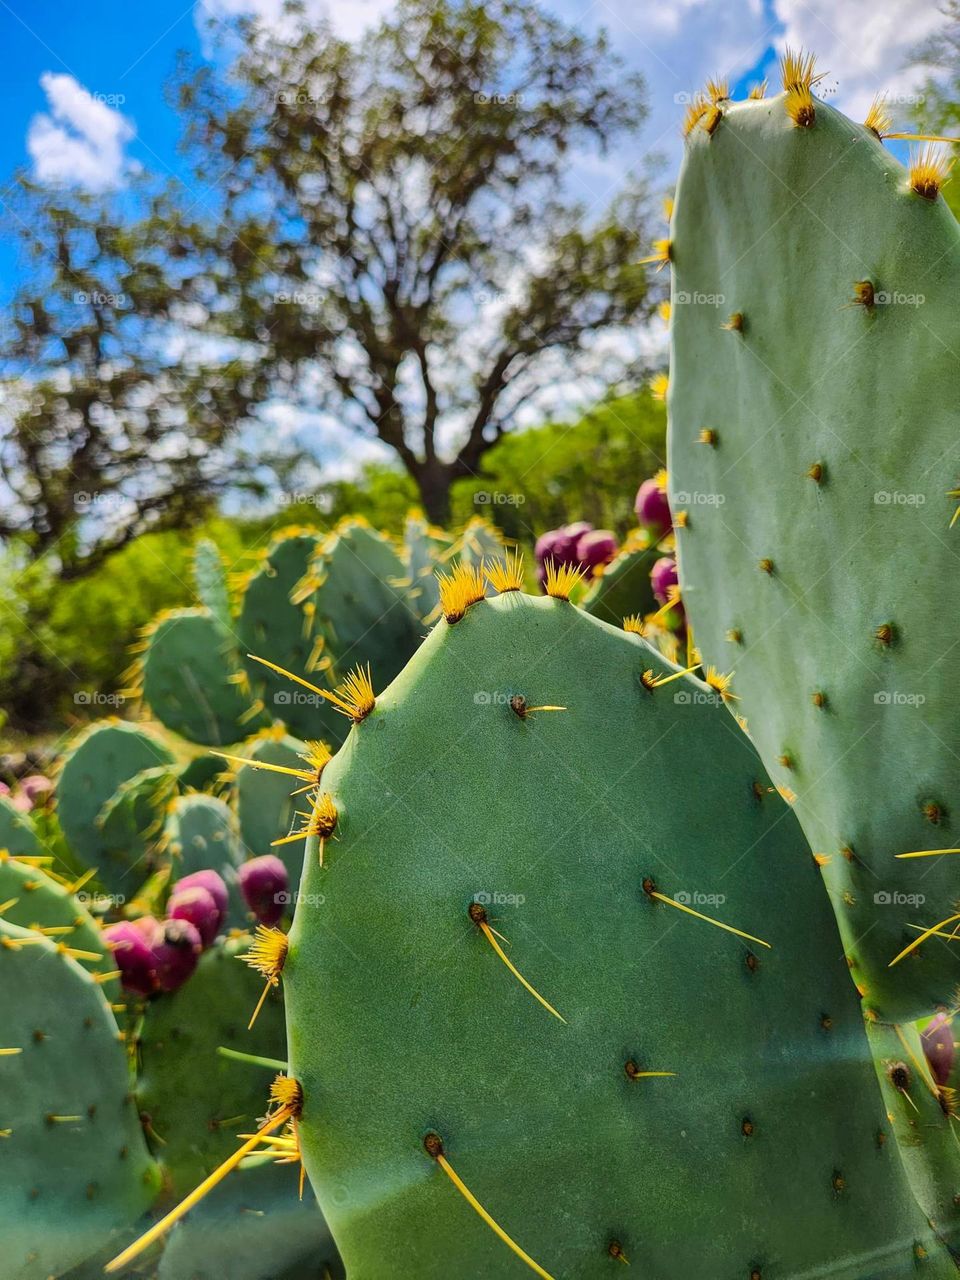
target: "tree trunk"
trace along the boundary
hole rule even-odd
[[[417,483],[423,507],[428,520],[432,523],[441,526],[446,526],[450,519],[450,477],[448,468],[440,464],[427,468],[423,468],[415,478]]]

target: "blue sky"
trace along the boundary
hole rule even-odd
[[[192,182],[177,152],[178,124],[164,97],[164,85],[173,70],[178,49],[202,58],[210,53],[205,35],[207,20],[245,12],[276,22],[283,0],[0,0],[0,41],[6,55],[0,93],[6,127],[0,135],[0,214],[18,168],[37,177],[70,181],[97,190],[122,190],[136,166]],[[591,31],[604,26],[616,51],[647,79],[651,112],[642,134],[607,157],[572,156],[567,186],[592,214],[604,210],[630,170],[643,168],[652,155],[661,158],[660,179],[667,186],[680,156],[683,106],[710,75],[728,76],[736,94],[767,73],[775,83],[777,56],[785,44],[813,49],[828,74],[818,90],[844,110],[860,119],[878,90],[887,94],[894,117],[907,122],[920,77],[908,64],[909,51],[944,22],[934,0],[766,0],[540,0],[566,20]],[[383,456],[384,447],[366,441],[367,451],[335,420],[318,423],[280,402],[262,409],[272,431],[283,437],[309,430],[329,459],[344,456],[352,468],[366,456]],[[310,19],[328,13],[340,34],[352,38],[394,7],[395,0],[304,0]],[[567,414],[599,393],[557,369],[546,401],[526,407],[528,421]],[[15,288],[19,271],[10,238],[0,240],[0,307]],[[648,364],[661,361],[665,334],[654,327],[632,337]],[[189,196],[202,207],[207,193],[190,188]]]
[[[0,198],[19,166],[43,176],[65,175],[90,187],[122,186],[131,166],[142,165],[159,172],[185,174],[176,150],[177,120],[164,101],[163,88],[180,48],[204,56],[204,20],[247,10],[274,19],[282,0],[149,0],[147,4],[116,0],[0,0],[0,40],[7,56],[0,94],[7,128],[0,135]],[[647,76],[652,113],[639,145],[601,161],[586,158],[571,179],[588,202],[604,203],[628,169],[652,152],[663,156],[669,172],[678,156],[681,103],[712,73],[726,74],[740,89],[774,68],[778,50],[787,42],[814,48],[830,74],[821,89],[850,114],[864,110],[876,90],[885,90],[906,116],[917,75],[903,69],[909,49],[943,21],[935,3],[925,0],[886,0],[882,6],[863,0],[545,0],[565,19],[592,30],[605,25],[619,54]],[[306,0],[310,14],[330,13],[340,32],[352,36],[393,6],[393,0]],[[7,294],[16,274],[9,246],[0,250],[0,295]]]

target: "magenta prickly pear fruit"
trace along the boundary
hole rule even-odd
[[[265,855],[246,862],[239,869],[240,886],[247,904],[261,924],[274,925],[281,919],[288,896],[288,878],[286,869],[282,861],[274,855]]]
[[[125,990],[144,997],[156,991],[156,960],[151,943],[151,937],[159,927],[159,923],[151,916],[138,921],[124,921],[110,925],[104,931],[104,938],[111,950]]]
[[[206,889],[198,885],[175,891],[169,900],[167,908],[168,919],[177,919],[186,920],[196,928],[200,936],[204,948],[211,945],[219,933],[223,918],[221,910],[212,894]]]
[[[582,535],[576,545],[576,558],[586,569],[595,569],[607,564],[616,557],[618,546],[615,535],[607,530],[593,530]]]
[[[672,517],[666,491],[666,482],[658,476],[644,481],[638,490],[635,501],[635,510],[639,523],[649,529],[658,538],[663,537],[672,527]]]
[[[216,903],[221,916],[221,924],[227,913],[229,896],[227,887],[223,879],[216,871],[209,869],[201,869],[182,878],[175,883],[172,890],[172,895],[178,895],[187,890],[199,887],[207,891],[212,897]]]
[[[580,539],[586,534],[592,532],[593,526],[587,522],[581,521],[567,525],[556,531],[556,538],[551,556],[557,565],[578,562],[577,549]]]
[[[941,1086],[948,1084],[953,1066],[955,1054],[955,1046],[950,1015],[939,1013],[930,1022],[921,1034],[924,1054],[937,1084]]]
[[[562,530],[549,530],[538,538],[535,547],[535,555],[539,564],[543,564],[547,559],[554,558],[557,540],[562,535]]]
[[[677,585],[679,580],[676,561],[671,557],[660,557],[652,567],[650,577],[654,595],[661,604],[666,604],[669,598],[669,587]]]
[[[185,919],[169,919],[158,927],[157,934],[152,948],[157,987],[162,991],[173,992],[183,985],[195,970],[203,947],[201,936],[195,926]]]
[[[21,791],[30,801],[32,805],[42,804],[53,789],[53,782],[43,774],[33,774],[22,778],[19,785]]]

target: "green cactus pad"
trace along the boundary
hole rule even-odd
[[[285,1057],[282,998],[275,990],[270,993],[252,1030],[246,1029],[263,989],[263,980],[240,959],[250,944],[248,935],[220,941],[202,956],[195,974],[175,993],[156,998],[149,1004],[140,1033],[138,1098],[141,1111],[148,1117],[148,1132],[157,1135],[156,1155],[163,1165],[172,1197],[185,1195],[237,1148],[237,1133],[251,1132],[264,1112],[272,1075],[264,1068],[220,1055],[219,1046],[283,1061]]]
[[[21,1054],[0,1057],[0,1237],[3,1243],[3,1274],[6,1280],[46,1280],[81,1262],[145,1212],[159,1189],[159,1173],[147,1151],[130,1085],[126,1053],[114,1018],[98,984],[77,963],[58,951],[55,944],[0,920],[0,1036],[3,1048],[21,1048]]]
[[[54,942],[64,942],[68,947],[99,956],[96,960],[83,959],[79,962],[83,968],[105,972],[114,970],[111,952],[105,944],[98,925],[86,908],[69,889],[49,876],[41,869],[0,853],[0,902],[12,902],[1,915],[4,921],[26,929],[57,930],[50,935]]]
[[[232,626],[232,614],[225,572],[221,553],[215,543],[208,539],[201,539],[196,546],[194,554],[194,567],[197,595],[201,603],[224,629],[229,631]]]
[[[317,644],[314,668],[329,686],[345,677],[353,666],[369,663],[378,683],[392,679],[419,645],[423,626],[410,604],[404,587],[405,565],[390,541],[359,520],[342,521],[322,544],[299,594],[308,610],[315,609]],[[323,737],[327,734],[317,731],[323,717],[316,716],[309,734],[301,724],[297,727],[302,736]],[[348,724],[341,718],[340,737]]]
[[[292,886],[298,884],[302,862],[302,848],[296,843],[271,848],[272,842],[286,835],[292,828],[296,808],[310,808],[306,798],[292,794],[308,784],[291,776],[249,766],[237,766],[235,785],[236,807],[242,841],[248,858],[274,853],[285,862]],[[306,745],[289,737],[262,737],[250,745],[244,752],[250,760],[297,769],[306,768],[302,754]]]
[[[629,541],[611,563],[605,566],[601,574],[593,580],[587,593],[581,602],[581,607],[591,615],[617,626],[622,626],[624,618],[633,615],[643,616],[660,608],[651,588],[650,573],[653,566],[663,553],[655,546],[644,545],[632,546]]]
[[[481,517],[474,517],[461,529],[455,540],[454,557],[465,564],[477,567],[485,560],[489,562],[502,557],[506,543],[499,530],[489,521]]]
[[[204,753],[194,757],[179,771],[177,781],[182,792],[193,791],[210,791],[216,794],[225,785],[225,777],[228,771],[226,764],[222,756],[209,753]]]
[[[688,679],[650,690],[642,676],[671,670],[645,643],[556,600],[512,593],[473,606],[455,626],[442,622],[323,774],[339,818],[321,864],[311,841],[284,973],[290,1069],[304,1090],[299,1128],[306,1167],[353,1280],[397,1280],[529,1274],[462,1198],[424,1145],[431,1133],[440,1135],[451,1167],[515,1241],[555,1278],[611,1275],[616,1244],[639,1274],[669,1280],[701,1276],[948,1277],[955,1269],[915,1203],[886,1122],[857,1001],[810,854],[790,813],[769,787],[755,754],[706,685]],[[467,912],[478,900],[509,943],[509,959],[566,1020],[555,1018],[510,973]],[[651,896],[659,892],[772,943],[772,950],[717,928]],[[568,710],[517,714],[515,697]],[[630,1078],[639,1071],[677,1073],[669,1078]]]
[[[143,876],[143,868],[136,865],[140,853],[123,845],[106,845],[99,819],[102,811],[123,783],[146,770],[173,763],[173,756],[162,742],[137,727],[113,719],[96,724],[84,731],[67,752],[56,785],[57,807],[61,826],[72,851],[88,866],[96,868],[99,879],[110,893],[130,896]]]
[[[205,869],[211,869],[222,873],[238,867],[244,859],[235,816],[224,800],[197,792],[175,798],[168,808],[164,837],[165,848],[172,861],[174,879]]]
[[[104,805],[97,819],[104,851],[110,860],[137,867],[139,880],[150,870],[149,859],[162,830],[166,805],[176,792],[178,779],[175,769],[168,765],[159,765],[143,771],[124,781]]]
[[[897,854],[960,844],[960,720],[955,711],[960,662],[954,607],[960,527],[948,527],[957,508],[956,412],[960,366],[949,354],[959,343],[960,229],[941,197],[927,199],[910,188],[907,173],[870,130],[817,101],[812,125],[797,127],[780,97],[726,105],[716,131],[694,130],[687,144],[671,232],[674,296],[724,297],[725,304],[674,306],[669,410],[671,505],[689,516],[677,534],[684,601],[704,660],[736,673],[737,705],[774,780],[797,795],[795,809],[813,850],[824,856],[823,875],[857,982],[873,1012],[886,1021],[911,1021],[950,999],[960,977],[959,947],[936,936],[892,968],[891,961],[927,927],[955,914],[960,868],[955,857],[899,861]],[[729,313],[742,317],[738,332],[720,327]],[[712,448],[697,441],[704,427],[715,432]]]
[[[162,614],[151,627],[142,663],[142,692],[147,705],[166,727],[196,743],[213,746],[237,742],[266,720],[261,707],[253,699],[234,636],[206,609],[181,609]]]
[[[341,717],[329,706],[288,680],[250,660],[248,653],[263,657],[296,675],[309,677],[309,661],[317,641],[316,614],[312,604],[294,603],[292,597],[307,574],[318,545],[316,531],[295,528],[282,531],[266,552],[262,564],[242,581],[243,593],[237,628],[249,677],[272,717],[282,720],[294,734],[304,734],[309,727],[314,736],[333,736],[340,743],[346,731]]]
[[[337,1280],[344,1275],[332,1239],[312,1194],[306,1188],[302,1202],[297,1195],[297,1168],[261,1162],[242,1167],[201,1202],[171,1233],[159,1264],[158,1280],[286,1280]]]
[[[17,810],[6,796],[0,796],[0,850],[5,850],[15,856],[42,856],[44,851],[30,822]]]
[[[403,556],[407,570],[404,582],[414,610],[424,624],[432,624],[439,616],[439,585],[436,572],[442,558],[444,562],[455,553],[454,539],[443,530],[429,524],[420,512],[411,510],[406,519],[403,536]]]

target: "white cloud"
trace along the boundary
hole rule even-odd
[[[34,116],[29,125],[26,142],[28,152],[33,162],[34,177],[43,182],[65,183],[100,191],[122,184],[127,164],[123,147],[136,135],[132,122],[102,99],[94,96],[71,75],[46,72],[39,79],[47,98],[48,111]]]
[[[821,88],[835,88],[836,105],[853,118],[862,119],[876,93],[883,92],[889,96],[895,117],[909,114],[909,103],[905,103],[923,76],[917,69],[906,66],[911,49],[945,24],[945,14],[935,5],[916,4],[916,0],[884,0],[883,5],[867,0],[776,0],[773,5],[785,28],[776,45],[809,48],[817,54],[818,66],[830,72]],[[905,110],[897,112],[898,101]]]
[[[305,17],[295,20],[297,26],[329,17],[337,34],[345,38],[353,39],[395,7],[395,0],[305,0]],[[283,16],[284,0],[198,0],[196,15],[197,24],[202,32],[208,19],[221,20],[238,16],[254,16],[271,28],[279,29]]]

